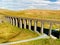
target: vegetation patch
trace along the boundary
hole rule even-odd
[[[25,29],[21,29],[17,27],[11,25],[11,24],[7,22],[3,22],[1,23],[0,24],[0,42],[2,43],[7,42],[11,42],[21,40],[27,39],[39,36],[38,34],[32,31]]]
[[[2,22],[0,25],[0,38],[7,39],[9,39],[19,34],[21,31],[20,29],[14,26],[13,26],[10,24]]]
[[[20,34],[13,38],[8,41],[10,42],[20,40],[24,40],[33,38],[39,36],[37,33],[24,29],[23,29]]]
[[[38,40],[37,40],[26,42],[15,44],[11,44],[14,45],[60,45],[60,40],[48,39],[40,39]]]
[[[31,18],[35,19],[48,20],[54,20],[52,21],[56,20],[54,21],[60,21],[60,10],[40,10],[36,9],[28,10],[14,11],[1,9],[0,11],[0,15],[1,14],[5,16],[11,16],[20,17]],[[60,25],[58,24],[53,24],[53,27],[52,27],[55,31],[55,29],[59,29],[60,27]],[[48,28],[49,30],[49,24],[47,23],[48,24],[44,24],[44,28]],[[41,28],[40,24],[41,23],[38,24]]]

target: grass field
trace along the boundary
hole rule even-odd
[[[23,40],[33,38],[39,36],[37,33],[30,31],[26,29],[25,30],[23,29],[21,33],[15,37],[9,40],[9,42],[20,40]]]
[[[13,42],[13,41],[24,40],[24,39],[34,38],[34,37],[40,36],[37,34],[36,33],[26,29],[19,29],[19,28],[17,28],[17,27],[10,25],[9,23],[2,23],[0,24],[0,36],[1,36],[1,34],[4,34],[4,35],[2,35],[4,37],[5,34],[5,37],[8,36],[7,38],[9,37],[9,39],[3,38],[0,37],[0,43],[5,43],[5,42]],[[35,41],[29,41],[29,42],[25,42],[25,43],[13,44],[13,45],[59,45],[60,44],[60,40],[58,39],[57,40],[54,40],[54,39],[39,39],[39,40],[35,40]],[[15,35],[15,36],[14,36],[11,39],[10,36],[13,36],[9,34],[14,33],[13,35]],[[15,32],[18,32],[19,31],[20,32],[18,35],[15,35],[16,33]],[[1,33],[2,32],[2,33]]]
[[[25,29],[21,29],[11,25],[12,24],[6,23],[8,22],[4,23],[4,22],[0,24],[0,43],[11,42],[21,40],[32,38],[39,36],[38,34],[29,30]],[[11,16],[24,17],[28,18],[26,17],[30,18],[34,18],[37,19],[35,18],[39,19],[43,19],[44,21],[44,19],[49,20],[53,20],[60,21],[60,10],[53,10],[55,11],[51,10],[30,10],[16,11],[10,11],[12,10],[8,11],[10,10],[5,10],[1,9],[0,12],[0,19],[1,19],[6,15]],[[50,39],[40,39],[38,40],[32,41],[18,44],[13,44],[16,45],[60,45],[60,39],[56,40]],[[54,24],[53,27],[53,29],[60,28],[60,25],[58,24]],[[46,23],[44,26],[44,28],[49,28],[49,24]],[[38,26],[42,25],[40,24],[42,23],[38,23]],[[3,18],[3,20],[4,20],[4,19]],[[33,25],[34,25],[34,24],[33,23]]]
[[[40,19],[52,20],[55,20],[60,21],[60,10],[41,10],[35,9],[27,10],[15,11],[8,10],[0,9],[0,14],[3,14],[11,16],[24,17],[33,18],[37,19],[35,18]]]
[[[10,42],[15,41],[27,39],[39,36],[38,34],[29,30],[25,29],[21,29],[17,27],[13,26],[9,23],[5,22],[1,22],[3,23],[0,23],[0,43],[6,42]],[[1,42],[1,40],[2,40],[2,41]]]
[[[15,44],[11,44],[14,45],[60,45],[60,40],[48,39],[40,39],[38,40],[32,41],[21,43]]]
[[[60,21],[60,10],[41,10],[35,9],[27,10],[15,11],[7,10],[1,9],[0,11],[0,15],[1,14],[9,16],[11,16],[21,17],[30,18],[39,19],[46,20],[51,20]],[[60,25],[58,24],[53,24],[53,27],[51,28],[55,29],[59,29],[60,27]],[[50,24],[46,23],[44,24],[44,28],[48,28],[49,30],[49,25]],[[38,25],[39,26],[41,27],[39,22]]]

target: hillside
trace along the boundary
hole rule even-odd
[[[22,17],[35,18],[42,19],[51,20],[55,20],[60,21],[60,10],[38,10],[38,9],[26,10],[16,11],[6,10],[0,9],[0,14],[3,14],[11,16],[17,16]],[[24,17],[24,15],[25,15],[25,16]]]
[[[3,22],[1,23],[0,24],[0,43],[10,42],[15,41],[27,39],[33,38],[39,36],[37,33],[26,29],[21,29],[17,27],[11,25],[11,24],[7,22]]]
[[[10,44],[13,45],[60,45],[60,40],[56,39],[58,40],[50,39],[39,39],[37,40],[26,42],[14,44]]]
[[[0,17],[2,15],[13,16],[20,17],[31,18],[38,19],[47,20],[51,20],[60,21],[60,10],[39,10],[37,9],[25,10],[14,11],[5,9],[0,9]],[[55,29],[59,29],[60,25],[59,27],[59,24],[54,24],[52,28]],[[45,25],[44,23],[44,28],[49,28],[50,25],[46,23]],[[36,25],[41,27],[40,24],[41,26],[40,22]],[[33,23],[32,25],[34,25]]]

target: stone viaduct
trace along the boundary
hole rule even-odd
[[[44,23],[46,22],[50,24],[50,28],[49,28],[49,36],[51,36],[52,35],[51,32],[52,32],[52,25],[53,25],[53,23],[60,24],[60,21],[55,21],[56,20],[52,21],[52,20],[41,20],[41,19],[24,18],[24,17],[13,17],[13,16],[5,16],[6,19],[13,25],[18,27],[18,23],[19,23],[19,27],[22,28],[23,26],[22,24],[23,24],[23,22],[24,22],[24,29],[27,29],[26,26],[27,25],[27,20],[28,20],[28,28],[29,30],[33,30],[31,29],[31,23],[32,23],[32,20],[34,21],[34,31],[38,33],[38,31],[37,31],[37,23],[38,21],[41,22],[41,29],[40,30],[42,31],[40,33],[43,34]],[[59,37],[60,37],[60,32],[59,32]],[[24,20],[24,21],[23,21]],[[18,21],[19,21],[19,22]]]

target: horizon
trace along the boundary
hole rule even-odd
[[[0,8],[0,10],[4,10],[13,11],[19,11],[30,10],[41,10],[52,11],[60,11],[60,10],[56,10],[48,9],[21,9],[17,10],[9,9],[4,9]]]

